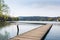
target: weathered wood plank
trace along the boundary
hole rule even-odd
[[[41,40],[42,38],[46,33],[52,25],[53,24],[47,24],[45,25],[44,25],[38,28],[32,30],[23,34],[22,34],[10,39],[11,40]]]

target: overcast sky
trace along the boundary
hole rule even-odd
[[[15,16],[54,16],[52,17],[56,16],[60,16],[60,0],[5,0],[5,2],[10,8],[10,15]]]

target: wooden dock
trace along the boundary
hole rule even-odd
[[[44,36],[45,37],[52,26],[52,24],[48,24],[44,25],[40,27],[27,32],[17,36],[10,39],[8,40],[43,40]]]

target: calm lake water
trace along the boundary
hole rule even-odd
[[[17,28],[17,24],[12,24],[5,27],[1,28],[0,29],[0,33],[1,35],[5,35],[5,32],[9,33],[8,34],[8,38],[11,38],[17,35]],[[29,24],[21,23],[18,25],[19,27],[19,34],[21,34],[31,30],[38,27],[43,26],[39,24]]]
[[[4,37],[4,40],[7,38],[11,38],[17,35],[17,24],[14,23],[14,24],[9,25],[2,28],[0,28],[0,40],[3,40]],[[50,32],[47,35],[46,37],[45,40],[60,40],[60,22],[58,23],[56,22],[56,24],[53,24],[52,28],[51,28]],[[26,32],[39,27],[43,26],[39,24],[27,24],[27,23],[19,23],[18,27],[19,26],[19,34],[25,33]],[[8,34],[8,37],[7,37],[7,34]],[[50,22],[53,23],[53,22]],[[2,39],[1,39],[2,38]]]
[[[60,25],[55,25],[57,24],[53,25],[50,31],[46,37],[45,40],[60,40]]]

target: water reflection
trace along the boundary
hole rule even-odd
[[[46,37],[45,40],[60,40],[60,25],[53,25],[50,31]]]
[[[10,23],[6,22],[0,22],[0,29],[6,26],[6,25],[10,25]]]
[[[9,34],[8,35],[9,37],[7,38],[11,38],[17,35],[17,24],[10,24],[12,25],[8,25],[0,29],[0,33],[4,33],[6,30]],[[38,27],[43,26],[39,24],[26,24],[22,23],[21,25],[21,23],[18,25],[19,29],[19,34],[21,34],[31,30]]]
[[[9,35],[8,37],[9,33],[7,32],[4,33],[6,34],[1,34],[0,32],[0,40],[8,40]]]

